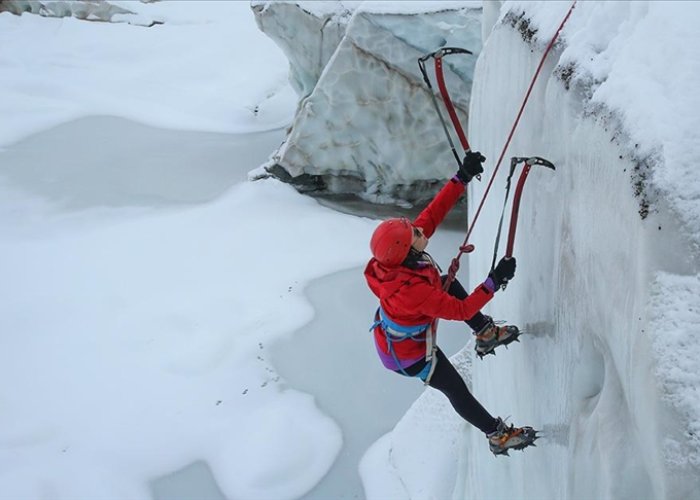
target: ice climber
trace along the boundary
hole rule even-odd
[[[473,177],[483,172],[482,162],[486,159],[478,152],[468,152],[456,175],[445,185],[413,222],[405,218],[394,218],[382,222],[373,233],[370,244],[372,256],[364,272],[369,288],[381,301],[372,328],[379,357],[386,368],[409,377],[419,377],[426,384],[444,393],[460,416],[486,434],[493,454],[508,454],[508,449],[521,449],[533,443],[537,436],[533,428],[508,426],[501,418],[495,418],[476,400],[455,368],[435,343],[437,319],[464,320],[476,335],[476,352],[481,356],[492,351],[496,346],[506,344],[516,339],[520,332],[516,326],[497,326],[491,318],[481,313],[481,308],[490,301],[500,286],[515,276],[516,258],[502,258],[485,280],[469,295],[458,281],[453,281],[447,291],[443,291],[444,276],[431,256],[425,250],[429,239],[463,193],[466,185]]]

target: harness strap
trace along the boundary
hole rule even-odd
[[[425,332],[431,324],[429,323],[408,326],[399,324],[390,319],[383,309],[379,307],[375,316],[377,319],[370,329],[373,330],[377,325],[381,325],[385,331],[396,337],[395,341],[401,341],[410,338],[417,341],[425,341],[422,339],[416,339],[415,337]]]
[[[424,381],[424,385],[428,386],[436,367],[438,360],[436,356],[437,349],[437,345],[435,341],[436,334],[435,333],[435,329],[433,323],[431,323],[428,328],[426,335],[426,362],[430,365],[429,371]]]
[[[405,376],[409,376],[409,374],[405,371],[400,362],[394,350],[393,346],[393,342],[389,333],[385,329],[385,334],[388,348],[391,355],[393,359],[396,364],[397,369]]]

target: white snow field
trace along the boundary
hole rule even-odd
[[[133,4],[166,23],[154,28],[0,13],[1,116],[0,211],[0,375],[0,499],[36,499],[151,498],[151,482],[193,463],[207,463],[220,490],[227,498],[297,498],[314,486],[331,466],[342,445],[339,426],[317,409],[312,396],[284,387],[261,353],[272,340],[292,333],[315,314],[303,294],[304,285],[313,279],[363,262],[373,222],[332,212],[277,181],[246,182],[246,173],[261,164],[284,137],[279,127],[290,122],[296,101],[286,79],[287,64],[280,52],[256,27],[248,3],[212,2]],[[330,239],[318,228],[341,228]],[[213,491],[208,484],[197,491]]]
[[[544,431],[537,447],[494,458],[482,434],[460,420],[442,394],[381,368],[367,330],[376,304],[361,277],[376,219],[394,209],[362,206],[354,215],[342,206],[319,202],[274,179],[247,180],[285,138],[299,108],[286,57],[257,27],[249,2],[172,1],[148,3],[118,1],[141,22],[93,22],[0,12],[0,373],[0,499],[71,499],[520,498],[525,499],[700,498],[700,372],[698,368],[700,179],[693,167],[700,140],[700,59],[698,55],[700,2],[579,2],[548,59],[474,231],[475,253],[463,257],[459,278],[469,289],[488,274],[509,156],[541,155],[558,165],[555,173],[534,166],[524,190],[515,249],[518,265],[515,280],[486,307],[489,314],[520,325],[527,332],[520,343],[482,360],[476,359],[463,324],[441,322],[440,343],[490,412]],[[474,213],[541,55],[571,2],[483,2],[481,51],[474,67],[468,137],[488,158],[484,180],[471,186],[470,213]],[[299,2],[326,15],[352,11],[421,13],[436,6],[428,2]],[[453,223],[433,237],[428,250],[446,268],[464,236]],[[350,72],[343,88],[372,83]]]

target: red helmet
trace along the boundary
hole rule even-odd
[[[383,222],[375,229],[370,242],[371,251],[374,257],[381,263],[390,267],[395,267],[402,263],[408,254],[413,240],[413,225],[407,218],[393,218]]]

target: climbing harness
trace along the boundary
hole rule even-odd
[[[416,375],[423,380],[425,385],[428,385],[437,364],[437,345],[435,339],[435,332],[437,325],[437,320],[423,324],[407,326],[399,324],[390,319],[380,305],[375,314],[375,322],[370,326],[370,331],[374,331],[380,325],[385,334],[388,349],[396,365],[398,371],[406,376],[411,376],[402,368],[399,360],[395,352],[394,343],[396,343],[411,339],[417,342],[425,342],[426,346],[426,351],[425,358],[426,364],[424,369]]]
[[[571,14],[576,4],[576,0],[574,0],[566,14],[546,48],[538,65],[525,95],[523,101],[494,169],[473,219],[467,227],[467,233],[463,243],[459,248],[459,252],[450,265],[447,278],[444,284],[445,290],[453,282],[459,269],[459,260],[463,254],[473,251],[474,246],[468,243],[471,233],[480,214],[495,178],[521,118],[532,91],[550,51],[554,45]],[[429,88],[433,102],[448,137],[448,141],[459,164],[461,164],[440,111],[425,69],[425,61],[431,57],[435,57],[435,64],[436,78],[439,84],[441,94],[449,113],[455,130],[465,151],[469,151],[469,144],[457,117],[446,87],[444,85],[444,78],[441,59],[445,55],[457,53],[472,53],[465,49],[453,48],[443,48],[431,54],[419,58],[419,66],[424,79]],[[508,244],[506,256],[511,258],[514,241],[521,191],[526,178],[532,164],[539,164],[554,167],[551,163],[544,159],[540,159],[543,163],[534,163],[530,164],[525,161],[525,167],[516,187],[517,203],[514,203]],[[513,160],[510,167],[514,169]],[[500,237],[500,230],[501,222],[497,241]],[[505,196],[507,201],[508,191]],[[492,269],[495,265],[495,260]]]

